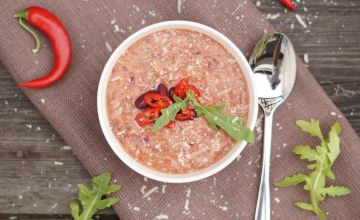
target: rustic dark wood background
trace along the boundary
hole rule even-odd
[[[69,204],[70,200],[77,197],[77,183],[90,183],[90,177],[88,173],[50,125],[39,113],[17,86],[7,71],[0,63],[0,219],[70,219]],[[257,1],[253,0],[266,18],[282,32],[288,35],[292,40],[298,55],[303,58],[306,53],[309,59],[308,66],[322,87],[345,115],[356,131],[360,134],[360,0],[304,0],[297,1],[297,13],[302,16],[309,27],[305,28],[296,20],[295,13],[286,11],[276,0],[265,0]],[[97,216],[100,219],[118,219],[112,209],[107,209]],[[172,1],[175,8],[177,1]]]

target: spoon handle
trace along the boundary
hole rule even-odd
[[[262,171],[257,203],[255,218],[255,220],[270,220],[271,213],[270,202],[271,204],[270,195],[270,188],[269,184],[270,184],[269,178],[270,172],[271,145],[272,137],[273,112],[273,111],[270,113],[265,113],[264,132],[263,152],[263,156]]]

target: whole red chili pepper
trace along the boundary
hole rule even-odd
[[[279,0],[282,4],[288,8],[293,11],[295,10],[295,7],[293,3],[289,0]]]
[[[49,11],[40,7],[32,6],[27,9],[16,14],[15,17],[19,18],[19,22],[22,27],[31,33],[34,37],[37,45],[33,52],[37,52],[39,48],[40,42],[38,38],[34,32],[22,22],[22,18],[26,20],[32,25],[43,32],[49,39],[53,49],[54,55],[54,65],[52,70],[45,76],[28,82],[20,83],[19,86],[24,87],[36,89],[46,87],[56,82],[62,78],[68,68],[70,64],[71,54],[71,44],[70,39],[67,32],[65,28],[58,18],[53,14]]]

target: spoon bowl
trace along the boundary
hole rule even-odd
[[[262,38],[254,49],[249,61],[250,64],[253,70],[253,78],[256,84],[255,88],[257,92],[260,101],[263,100],[260,104],[265,111],[273,110],[288,97],[294,86],[296,77],[296,58],[294,49],[292,43],[286,35],[279,33],[270,33]]]
[[[290,94],[294,86],[296,77],[296,55],[292,43],[286,35],[277,32],[275,33],[271,33],[263,37],[254,49],[249,61],[250,65],[253,70],[253,78],[255,85],[255,90],[258,95],[259,103],[263,110],[265,115],[264,132],[263,157],[261,179],[255,216],[255,220],[270,220],[271,215],[270,202],[270,182],[269,184],[271,150],[272,128],[273,114],[276,109]]]

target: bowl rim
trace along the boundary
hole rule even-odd
[[[123,148],[110,127],[106,102],[106,94],[110,76],[118,59],[127,48],[140,39],[152,33],[163,30],[170,29],[182,29],[193,30],[204,34],[210,37],[219,43],[234,56],[239,65],[246,80],[249,92],[249,106],[248,117],[246,126],[253,131],[256,123],[258,112],[258,100],[254,86],[254,82],[251,68],[246,58],[240,50],[231,40],[221,33],[211,27],[195,22],[179,20],[173,20],[156,23],[143,28],[132,34],[123,41],[120,44],[112,53],[105,65],[100,78],[98,86],[97,99],[97,104],[98,116],[102,132],[111,148],[120,160],[137,173],[154,180],[169,183],[184,183],[191,182],[203,179],[213,175],[217,173],[229,165],[243,150],[247,143],[243,141],[236,143],[232,149],[223,157],[220,160],[206,168],[193,172],[185,174],[173,174],[158,171],[147,167],[138,162],[127,153]]]

